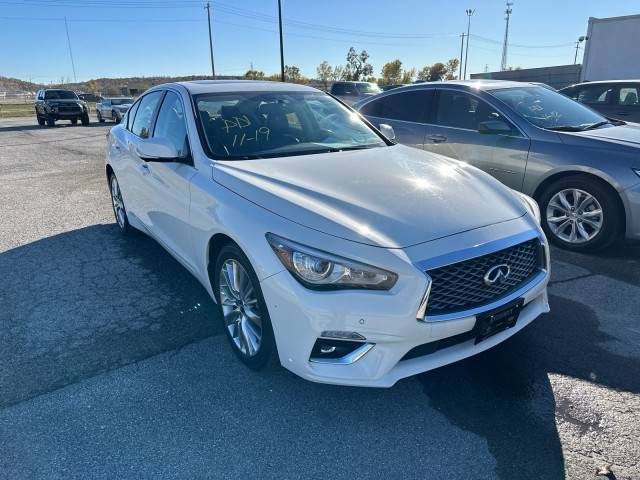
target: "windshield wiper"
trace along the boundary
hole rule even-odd
[[[545,127],[545,129],[553,131],[574,132],[579,132],[584,130],[584,128],[579,126],[553,126],[551,127]]]
[[[604,121],[598,122],[588,126],[583,129],[585,130],[591,130],[611,123],[607,120]]]

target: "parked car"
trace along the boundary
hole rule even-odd
[[[111,119],[116,123],[120,123],[124,115],[134,102],[134,98],[104,98],[102,101],[96,104],[96,111],[98,122],[105,122],[106,119]]]
[[[126,235],[136,228],[152,236],[199,280],[214,299],[228,340],[239,359],[251,368],[261,368],[276,352],[282,366],[309,380],[336,384],[389,387],[399,379],[476,354],[510,337],[547,310],[548,249],[535,202],[467,164],[395,144],[331,96],[310,87],[285,83],[226,81],[191,81],[155,86],[135,102],[121,123],[110,130],[107,141],[106,170],[117,226]],[[320,126],[329,116],[331,129]]]
[[[347,104],[350,105],[358,101],[378,94],[383,92],[377,84],[369,82],[343,81],[338,81],[332,85],[330,93]]]
[[[614,81],[597,81],[577,84],[561,89],[560,93],[587,105],[607,117],[627,121],[640,123],[640,80],[618,80]]]
[[[36,118],[39,125],[54,126],[56,120],[70,120],[72,124],[76,124],[79,119],[83,125],[89,125],[89,120],[88,109],[86,103],[78,98],[75,92],[71,90],[57,89],[42,89],[37,92],[35,99],[35,108]]]
[[[78,96],[80,99],[86,102],[91,102],[96,103],[102,101],[102,97],[93,93],[79,93]]]
[[[387,123],[394,129],[397,140],[405,144],[467,162],[491,174],[508,186],[531,196],[537,200],[543,213],[543,226],[549,238],[559,245],[575,251],[592,250],[604,247],[623,234],[630,238],[640,239],[640,127],[608,120],[596,112],[558,93],[543,87],[518,82],[484,81],[478,82],[450,82],[414,85],[387,92],[372,100],[359,105],[359,110],[373,124]]]

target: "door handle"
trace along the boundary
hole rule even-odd
[[[143,175],[147,175],[150,174],[149,166],[145,163],[141,163],[139,168],[141,172]]]
[[[438,134],[434,135],[430,135],[429,138],[433,143],[439,143],[446,142],[447,138],[446,136]]]

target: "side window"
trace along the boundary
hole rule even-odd
[[[608,104],[610,99],[613,88],[607,85],[593,85],[591,86],[586,86],[579,89],[576,98],[579,102],[587,104],[597,105]]]
[[[621,105],[630,106],[636,106],[640,105],[639,101],[640,93],[640,87],[625,86],[620,88],[619,93],[618,103]]]
[[[335,95],[340,95],[345,93],[345,84],[343,83],[336,83],[334,84],[333,84],[331,89],[331,93]]]
[[[126,129],[130,131],[132,130],[134,119],[136,115],[136,113],[140,104],[140,101],[138,101],[127,111]]]
[[[151,125],[156,108],[162,96],[163,92],[161,91],[154,91],[144,96],[140,102],[138,109],[135,116],[131,130],[134,134],[142,138],[148,138],[150,133]]]
[[[443,126],[459,128],[477,131],[480,123],[488,121],[500,120],[506,123],[515,131],[515,129],[508,120],[487,103],[477,98],[466,93],[440,89],[436,119],[437,124]]]
[[[419,122],[425,122],[425,112],[432,97],[432,92],[429,90],[414,90],[388,95],[367,104],[359,111],[364,115],[404,121]]]
[[[166,94],[161,107],[158,116],[153,136],[168,139],[175,147],[178,152],[178,156],[184,159],[188,154],[188,140],[183,105],[178,95],[170,91]]]
[[[111,106],[111,101],[109,100],[103,100],[102,105],[105,107]]]

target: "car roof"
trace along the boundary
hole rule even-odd
[[[579,83],[573,84],[570,87],[597,84],[608,84],[631,83],[640,83],[640,79],[632,79],[622,80],[618,79],[616,80],[609,80],[587,81]]]
[[[159,88],[178,85],[183,87],[191,94],[238,92],[251,92],[262,91],[266,92],[277,91],[288,91],[317,92],[320,90],[304,85],[284,82],[270,81],[240,80],[196,80],[192,81],[188,81],[159,85],[153,88]]]

